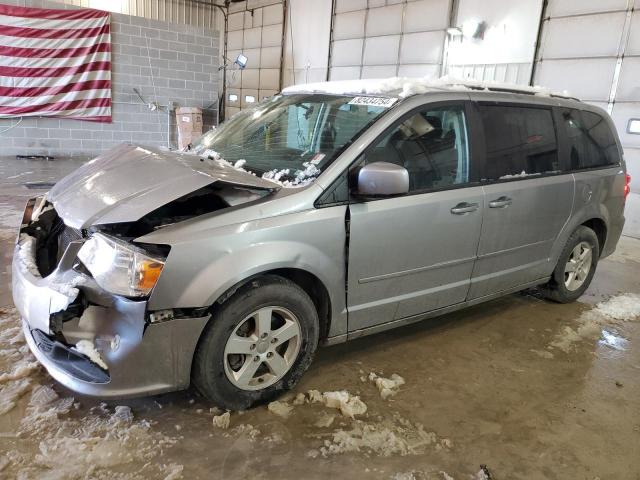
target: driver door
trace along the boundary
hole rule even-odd
[[[475,183],[467,128],[468,102],[452,102],[426,105],[404,116],[367,149],[357,166],[373,162],[385,161],[404,166],[409,171],[410,191],[406,195],[383,198],[360,198],[353,196],[349,206],[350,222],[348,273],[348,293],[349,331],[355,331],[392,321],[407,318],[465,301],[468,292],[480,234],[484,198],[482,188]]]

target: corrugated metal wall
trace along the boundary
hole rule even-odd
[[[226,119],[241,109],[249,107],[254,103],[277,93],[281,88],[281,75],[284,16],[284,2],[280,0],[256,0],[231,4],[228,20],[227,84]],[[242,53],[248,58],[245,70],[240,70],[233,62]]]
[[[449,24],[450,0],[335,0],[330,58],[330,80],[391,77],[396,75],[403,76],[423,76],[438,77],[441,73],[445,35],[445,30]]]
[[[640,15],[636,9],[640,6],[640,0],[609,0],[603,1],[549,0],[542,28],[541,42],[536,61],[534,83],[560,90],[566,90],[585,101],[609,110],[617,126],[624,147],[640,147],[640,135],[629,133],[627,127],[630,119],[640,117],[640,84],[638,80],[640,73]]]
[[[181,24],[185,24],[207,28],[216,29],[215,18],[216,14],[214,6],[206,5],[207,1],[197,2],[190,0],[56,0],[60,3],[82,7],[93,8],[158,20]]]

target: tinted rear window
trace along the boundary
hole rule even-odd
[[[553,117],[550,109],[530,107],[489,105],[479,105],[484,130],[484,134],[486,145],[486,160],[482,180],[496,180],[555,172],[560,170],[558,159],[558,151]]]
[[[607,122],[599,115],[591,112],[575,110],[564,110],[562,114],[563,124],[568,141],[569,153],[569,166],[571,170],[617,165],[619,161],[619,154],[615,138]]]

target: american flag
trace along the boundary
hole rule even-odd
[[[29,8],[0,4],[0,118],[36,116],[51,116],[111,123],[111,58],[110,13],[91,9],[68,10]]]

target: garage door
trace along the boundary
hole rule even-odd
[[[246,68],[241,71],[234,66],[229,68],[227,74],[227,81],[226,118],[262,99],[273,95],[279,91],[281,87],[280,69],[282,54],[284,8],[284,2],[278,2],[274,4],[246,11],[231,13],[228,20],[228,57],[230,62],[234,61],[241,52],[248,58]]]
[[[628,126],[631,119],[640,116],[640,84],[638,80],[640,73],[640,15],[633,11],[634,0],[591,0],[587,1],[567,0],[549,0],[542,29],[541,42],[536,61],[534,83],[561,91],[565,90],[585,101],[609,110],[617,125],[623,144],[627,147],[640,146],[640,135],[628,134]],[[640,0],[635,0],[636,8],[640,5]]]
[[[440,76],[446,28],[449,24],[450,0],[418,0],[414,1],[380,0],[335,0],[330,51],[330,80],[369,78],[379,78],[395,76],[430,76],[435,78]]]

